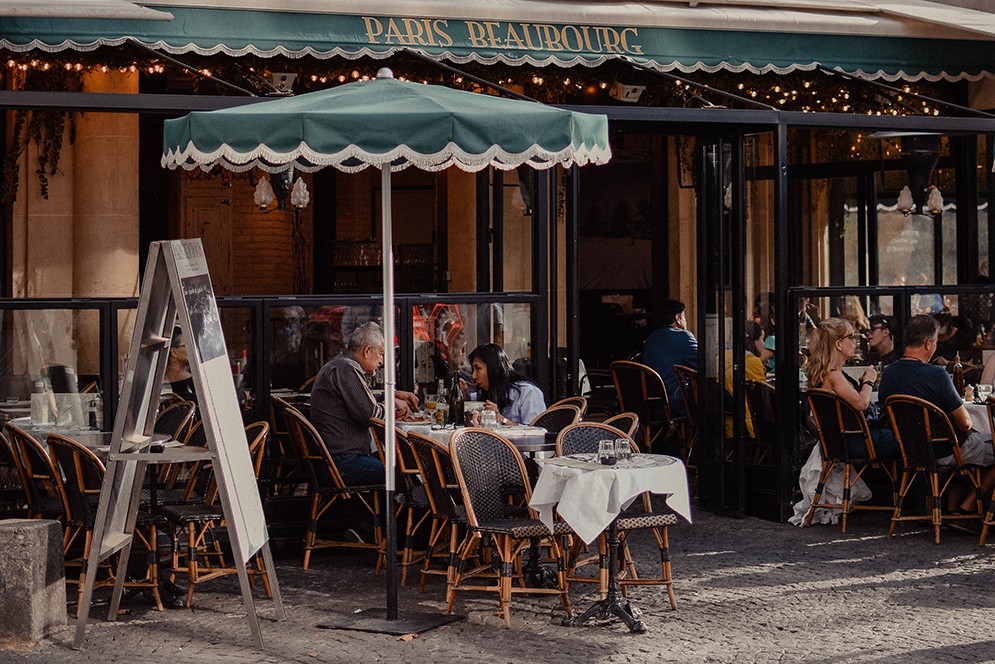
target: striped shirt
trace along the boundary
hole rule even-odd
[[[324,365],[319,372],[312,387],[310,407],[310,420],[322,437],[330,454],[353,454],[368,455],[371,451],[370,417],[384,418],[384,405],[376,401],[367,384],[365,373],[353,353],[347,349]]]

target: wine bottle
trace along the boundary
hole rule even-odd
[[[453,374],[448,400],[449,410],[449,417],[450,423],[456,426],[460,426],[464,424],[464,415],[465,405],[463,395],[459,383],[459,372],[455,371]]]
[[[955,356],[953,367],[953,384],[958,395],[962,397],[964,396],[965,386],[964,371],[960,356],[958,351]]]

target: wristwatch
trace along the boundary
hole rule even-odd
[[[864,385],[868,385],[872,387],[872,391],[874,386],[874,381],[865,380],[860,382],[860,389],[862,389]]]

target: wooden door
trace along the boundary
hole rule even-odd
[[[182,238],[200,238],[204,248],[213,287],[216,295],[224,295],[232,293],[233,285],[233,267],[232,263],[233,247],[232,209],[230,199],[221,198],[217,193],[196,192],[198,181],[188,183],[188,192],[184,199],[183,219],[181,225]]]

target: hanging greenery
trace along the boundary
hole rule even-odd
[[[47,200],[49,177],[57,173],[66,130],[68,127],[70,144],[75,143],[76,113],[64,111],[33,111],[19,110],[15,112],[11,138],[3,165],[3,178],[0,184],[0,203],[7,206],[14,201],[19,186],[20,160],[32,143],[37,147],[37,162],[34,171],[38,178],[41,196]],[[8,75],[14,76],[15,88],[50,91],[75,91],[81,89],[81,72],[70,69],[43,69],[32,67],[12,68]]]

